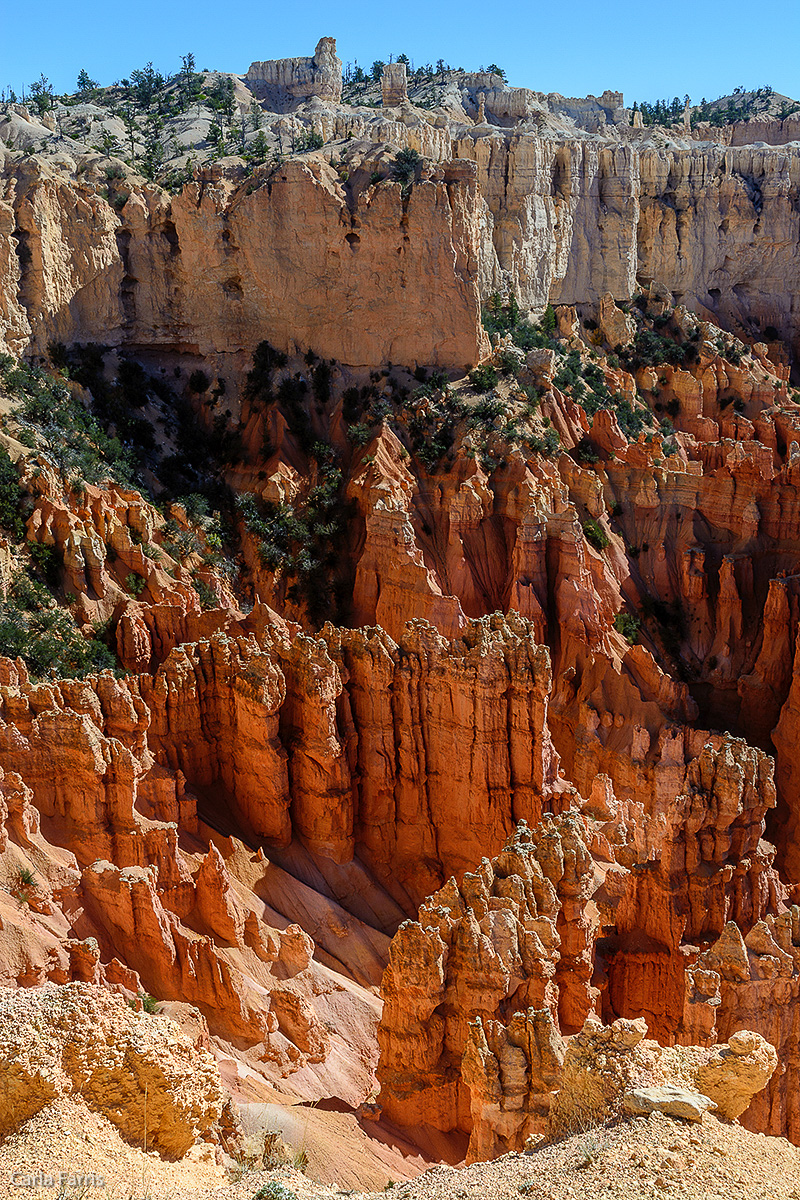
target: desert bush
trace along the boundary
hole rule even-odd
[[[547,426],[542,436],[529,435],[524,438],[524,442],[531,451],[546,458],[553,458],[561,448],[560,438],[557,432],[552,426]]]
[[[420,155],[414,148],[406,147],[398,152],[392,165],[393,178],[402,183],[404,193],[410,191],[415,177],[417,168],[422,160]]]
[[[42,543],[28,542],[27,548],[32,561],[40,575],[50,589],[55,588],[59,581],[62,559],[55,547],[46,545]]]
[[[21,540],[24,536],[25,528],[20,509],[22,499],[24,494],[20,486],[17,470],[5,448],[0,447],[0,526],[11,533],[16,540]]]
[[[192,392],[197,394],[201,394],[207,391],[210,385],[210,380],[206,373],[201,369],[197,369],[190,374],[189,379],[189,387]]]
[[[609,538],[605,531],[595,519],[589,518],[582,525],[584,535],[589,543],[596,549],[600,551],[604,550],[609,544]]]
[[[363,446],[370,440],[371,434],[371,427],[363,421],[349,426],[347,432],[348,439],[356,446]]]
[[[207,582],[199,576],[194,575],[192,579],[192,584],[199,597],[202,609],[207,610],[214,608],[218,606],[218,600],[213,590]]]
[[[510,347],[504,347],[500,353],[499,358],[500,366],[504,373],[516,374],[525,367],[526,359],[526,355],[524,351],[518,347],[514,346]]]
[[[271,1180],[260,1187],[253,1195],[252,1200],[297,1200],[296,1193],[281,1182],[276,1180]]]
[[[20,572],[11,584],[6,598],[0,604],[0,655],[12,658],[21,657],[34,678],[80,678],[103,669],[116,668],[116,658],[98,638],[87,639],[81,634],[69,612],[58,606],[45,586]]]
[[[631,613],[619,612],[614,617],[614,627],[619,633],[623,635],[628,643],[632,645],[636,642],[641,625],[640,619]]]
[[[477,391],[484,392],[489,391],[497,385],[499,378],[497,370],[489,364],[482,364],[472,370],[469,377],[472,385]]]
[[[125,587],[131,594],[137,597],[141,595],[146,586],[146,580],[142,577],[133,572],[129,572],[125,579]]]

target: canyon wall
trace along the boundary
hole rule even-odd
[[[285,351],[311,348],[321,356],[363,367],[387,361],[455,366],[475,363],[482,353],[478,283],[479,205],[473,169],[469,164],[446,165],[404,197],[399,184],[365,189],[354,206],[339,177],[324,161],[288,162],[278,172],[237,183],[213,167],[172,202],[160,189],[143,187],[130,194],[119,216],[92,187],[28,161],[12,172],[5,185],[4,340],[10,349],[43,353],[51,340],[93,342],[232,360],[242,368],[264,337]]]
[[[751,336],[770,325],[793,347],[798,336],[793,297],[800,284],[799,154],[794,147],[642,144],[589,138],[571,140],[487,126],[439,128],[415,114],[404,121],[373,120],[324,103],[313,118],[326,138],[361,138],[356,146],[343,142],[346,169],[330,167],[331,150],[258,170],[248,179],[240,168],[208,166],[172,200],[158,188],[134,184],[121,210],[107,204],[103,187],[35,160],[7,161],[0,210],[3,340],[12,351],[44,351],[48,340],[95,341],[208,357],[247,356],[264,336],[280,349],[307,348],[358,369],[393,362],[462,368],[479,360],[487,348],[480,325],[480,304],[495,288],[513,288],[523,308],[542,309],[548,302],[597,306],[603,294],[629,300],[637,284],[656,280],[681,301]],[[391,176],[375,138],[418,149],[436,162],[406,194]]]
[[[795,347],[798,333],[793,297],[798,287],[800,227],[800,152],[794,147],[694,145],[639,146],[590,140],[562,141],[527,134],[467,133],[455,142],[457,155],[477,161],[480,188],[493,217],[494,268],[514,288],[522,305],[540,309],[548,302],[595,305],[606,291],[619,300],[629,299],[637,282],[657,281],[689,308],[710,311],[723,325],[755,332],[771,324]],[[487,262],[484,276],[492,276]]]
[[[393,1121],[471,1135],[473,1155],[520,1147],[546,1124],[568,1051],[601,1016],[624,1049],[637,1019],[665,1046],[695,1046],[754,1068],[782,1063],[742,1118],[755,1128],[800,1139],[798,1017],[800,1002],[800,783],[794,755],[800,726],[800,405],[789,386],[789,352],[797,340],[800,156],[795,147],[721,146],[501,127],[485,118],[534,120],[539,99],[486,80],[477,123],[406,104],[399,70],[384,77],[392,118],[339,105],[336,48],[325,38],[313,58],[252,66],[251,90],[271,98],[279,148],[309,129],[335,144],[252,168],[237,160],[203,165],[175,196],[132,175],[121,185],[90,156],[59,159],[5,152],[0,217],[0,342],[17,354],[45,355],[52,343],[104,343],[174,374],[188,405],[180,362],[206,363],[240,390],[262,340],[290,356],[246,403],[241,448],[202,479],[247,495],[253,507],[231,508],[227,563],[177,502],[163,514],[130,487],[85,484],[53,466],[51,429],[37,460],[21,464],[26,535],[0,547],[2,595],[53,557],[59,602],[87,638],[112,628],[122,676],[31,680],[21,660],[0,659],[0,979],[13,987],[79,981],[198,1007],[239,1077],[356,1105],[370,1095],[380,1046],[381,1105]],[[488,339],[480,306],[495,289],[514,292],[524,310],[555,304],[551,329]],[[307,592],[345,563],[336,625],[311,622]],[[373,369],[388,364],[463,370],[494,353],[494,385]],[[306,349],[335,362],[328,396],[280,386],[311,376]],[[622,104],[614,93],[561,107],[602,128]],[[321,568],[302,576],[299,540]],[[90,407],[89,395],[64,377],[57,385]],[[428,161],[397,161],[398,148],[417,149]]]

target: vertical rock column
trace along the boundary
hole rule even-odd
[[[381,77],[382,102],[384,107],[396,107],[408,100],[406,64],[398,62],[385,65]]]

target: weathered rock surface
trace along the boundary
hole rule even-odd
[[[154,1148],[165,1157],[180,1158],[198,1140],[219,1140],[228,1102],[214,1057],[206,1050],[198,1050],[167,1017],[132,1011],[122,998],[85,982],[23,991],[3,991],[0,997],[0,1056],[3,1078],[0,1132],[4,1138],[46,1105],[61,1097],[79,1097],[113,1123],[128,1141]]]
[[[246,82],[257,96],[266,100],[273,106],[279,106],[289,101],[304,101],[316,97],[325,101],[337,102],[341,99],[342,87],[342,65],[336,54],[336,39],[324,36],[317,44],[314,56],[252,63],[245,77]]]
[[[394,107],[408,101],[407,78],[406,67],[405,63],[396,62],[384,65],[381,77],[382,103],[384,107]]]
[[[700,1122],[704,1114],[715,1107],[708,1096],[672,1085],[667,1085],[660,1087],[634,1087],[625,1092],[623,1100],[624,1110],[629,1115],[649,1115],[656,1111],[681,1119]]]
[[[479,360],[484,348],[480,319],[478,247],[481,217],[474,167],[467,162],[445,166],[403,198],[399,182],[361,191],[356,211],[339,176],[326,161],[288,160],[277,174],[245,182],[217,165],[173,200],[154,187],[132,192],[120,216],[81,181],[31,162],[15,165],[5,183],[5,209],[40,269],[24,272],[15,256],[4,279],[4,342],[17,353],[27,346],[45,351],[47,338],[121,345],[133,341],[173,352],[176,339],[191,352],[233,365],[236,352],[248,358],[266,333],[273,344],[289,352],[299,345],[356,367],[388,361],[463,366]],[[440,279],[435,298],[424,282],[432,268]],[[293,231],[302,211],[304,234],[299,240]],[[264,310],[274,314],[266,331],[261,318]]]
[[[629,812],[630,827],[618,826],[613,849],[606,841],[600,861],[594,858],[610,825],[609,800],[596,795],[578,811],[544,819],[533,831],[522,825],[499,857],[439,891],[421,908],[418,923],[405,922],[393,939],[383,983],[384,1009],[379,1031],[381,1103],[390,1120],[404,1124],[434,1123],[439,1129],[471,1132],[470,1158],[487,1158],[521,1146],[532,1134],[571,1128],[620,1110],[630,1088],[670,1084],[700,1092],[727,1118],[739,1117],[774,1076],[779,1055],[759,1032],[734,1032],[728,1046],[712,1044],[730,1026],[718,1010],[720,978],[750,981],[749,954],[733,921],[723,927],[719,941],[703,955],[683,943],[686,936],[708,938],[708,933],[685,922],[695,881],[706,883],[709,870],[690,858],[674,862],[675,830],[668,824],[635,866],[627,852],[643,814]],[[788,1096],[797,1067],[792,1055],[773,1092],[793,1129]],[[771,950],[769,927],[761,920],[747,936],[754,953]],[[741,1005],[733,1021],[762,1023],[751,1006],[745,1015],[746,989],[730,988]],[[695,808],[715,810],[714,792],[694,795]],[[663,903],[652,883],[663,869],[670,872]],[[661,1044],[642,1041],[652,1018]],[[763,898],[773,912],[782,908],[780,892]],[[729,975],[737,937],[741,945],[736,976]],[[713,903],[705,903],[703,921],[714,923]],[[797,978],[793,960],[787,953],[786,978]],[[790,1037],[794,1018],[788,1014],[781,1037]],[[776,1025],[765,1021],[762,1032],[774,1040]],[[614,1023],[609,1029],[599,1025],[597,1013]],[[682,823],[678,843],[684,845],[688,827]],[[721,865],[718,882],[733,873]]]

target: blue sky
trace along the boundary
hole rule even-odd
[[[694,101],[769,83],[777,90],[800,100],[800,3],[796,0],[773,0],[768,9],[744,0],[650,3],[646,0],[601,3],[597,0],[497,3],[404,1],[392,4],[359,0],[341,6],[308,0],[301,4],[248,3],[222,4],[208,0],[138,0],[133,4],[40,0],[32,9],[4,0],[0,48],[0,87],[20,88],[45,73],[58,91],[73,90],[78,71],[84,67],[102,83],[110,83],[150,60],[165,73],[178,69],[180,55],[192,50],[199,67],[244,72],[252,60],[309,54],[320,35],[336,36],[340,58],[368,65],[375,59],[404,52],[418,63],[443,59],[470,70],[494,61],[505,69],[510,83],[570,95],[598,94],[606,88],[624,91],[626,102],[690,95]]]

